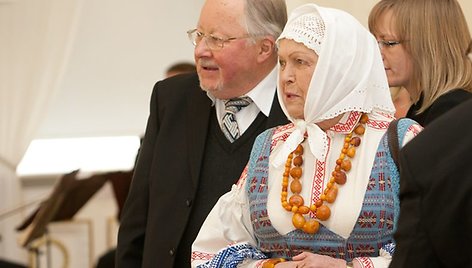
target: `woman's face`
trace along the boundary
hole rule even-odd
[[[318,55],[312,50],[302,44],[289,39],[282,39],[279,43],[278,53],[280,66],[279,75],[279,84],[281,88],[283,102],[290,116],[295,119],[304,119],[304,107],[308,90],[318,59]]]
[[[374,34],[379,44],[384,65],[388,81],[390,87],[404,87],[408,90],[411,83],[412,75],[413,71],[411,55],[405,50],[404,42],[409,42],[406,40],[399,40],[398,37],[393,28],[393,15],[391,11],[386,11],[379,19],[377,27],[378,33]]]

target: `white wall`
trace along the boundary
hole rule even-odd
[[[179,60],[193,61],[193,47],[187,39],[186,30],[195,27],[203,0],[190,1],[184,0],[165,1],[147,0],[134,1],[118,0],[94,0],[84,2],[76,40],[60,91],[38,133],[39,138],[98,136],[131,135],[139,135],[143,133],[148,113],[149,98],[153,86],[156,81],[163,78],[164,69],[172,63]]]
[[[142,135],[148,113],[149,99],[152,87],[157,80],[162,79],[165,68],[177,60],[186,60],[193,61],[193,48],[186,38],[186,30],[195,27],[203,0],[181,0],[167,1],[145,0],[136,1],[114,0],[96,0],[92,1],[84,1],[81,19],[76,40],[60,91],[38,133],[37,138],[131,135]],[[303,3],[315,2],[321,5],[339,8],[348,11],[366,25],[369,11],[378,0],[287,0],[289,10]],[[469,14],[469,25],[471,21],[472,5],[471,0],[460,0],[465,14]]]

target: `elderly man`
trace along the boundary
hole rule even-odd
[[[276,66],[277,58],[275,41],[282,30],[287,18],[285,0],[207,0],[203,6],[196,29],[188,31],[189,38],[195,46],[195,58],[197,73],[176,76],[156,83],[152,96],[149,119],[128,199],[124,207],[118,239],[117,267],[190,267],[191,245],[208,213],[221,195],[229,190],[238,179],[248,159],[253,142],[257,135],[266,129],[287,122],[276,97]]]

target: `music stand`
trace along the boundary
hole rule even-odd
[[[38,250],[30,247],[31,242],[47,233],[47,227],[50,222],[69,220],[75,215],[96,192],[104,185],[107,179],[104,175],[94,175],[86,179],[77,179],[76,177],[78,170],[72,172],[63,176],[55,186],[50,196],[21,224],[17,228],[18,231],[23,231],[19,238],[19,244],[33,252]]]

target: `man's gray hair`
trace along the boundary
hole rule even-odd
[[[270,35],[277,39],[281,33],[287,21],[287,9],[285,0],[246,0],[245,10],[246,24],[248,34],[255,37],[259,36]]]

